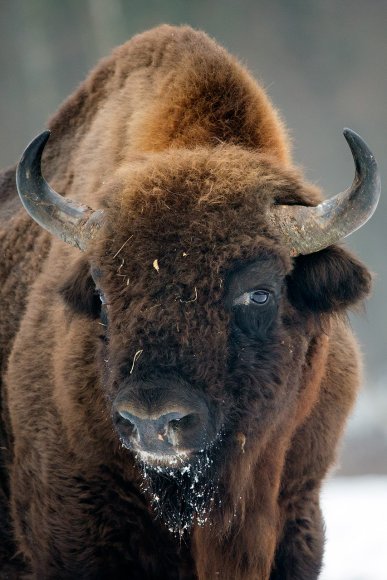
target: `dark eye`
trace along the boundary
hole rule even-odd
[[[99,314],[100,320],[103,326],[107,327],[108,323],[107,306],[107,302],[104,293],[100,290],[102,289],[97,289],[97,293],[100,301],[100,310]]]
[[[243,331],[248,336],[255,339],[264,339],[275,325],[278,308],[278,303],[275,292],[262,289],[258,289],[243,293],[233,301],[234,321],[239,330]]]
[[[264,304],[268,301],[269,297],[269,292],[262,290],[256,290],[258,291],[251,292],[250,295],[250,300],[255,303],[258,304]]]
[[[267,303],[270,297],[270,292],[263,290],[256,290],[251,292],[246,292],[241,295],[233,301],[233,305],[241,305],[248,306],[252,304],[263,305]]]

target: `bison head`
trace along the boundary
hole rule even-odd
[[[49,133],[42,134],[27,149],[18,168],[18,190],[26,210],[43,227],[84,252],[61,282],[61,293],[69,307],[86,317],[88,350],[116,441],[135,455],[145,471],[145,483],[173,529],[188,527],[194,518],[203,521],[212,502],[222,501],[227,478],[244,477],[235,467],[242,456],[247,470],[275,432],[293,429],[305,386],[319,365],[313,363],[323,323],[333,313],[340,313],[364,297],[369,290],[369,274],[347,251],[332,245],[362,225],[375,210],[380,188],[375,160],[362,139],[348,129],[345,134],[355,159],[356,175],[352,188],[320,204],[317,192],[293,170],[285,169],[268,156],[233,146],[220,146],[210,151],[201,148],[153,154],[121,166],[94,197],[101,209],[95,211],[67,200],[51,189],[40,173],[40,158]]]

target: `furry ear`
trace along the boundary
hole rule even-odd
[[[97,318],[100,314],[101,308],[101,302],[93,279],[90,272],[90,266],[88,262],[84,257],[77,261],[68,277],[58,290],[66,304],[78,313],[85,314],[93,318]]]
[[[371,275],[364,265],[346,250],[337,246],[331,246],[318,252],[296,258],[294,268],[288,277],[288,296],[293,305],[300,310],[307,310],[318,313],[339,313],[359,303],[369,294],[371,286]]]

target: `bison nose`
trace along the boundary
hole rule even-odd
[[[205,442],[208,429],[206,428],[207,418],[202,413],[188,409],[170,410],[160,415],[146,415],[136,412],[130,405],[119,405],[116,411],[116,427],[124,444],[131,447],[136,451],[157,456],[173,455],[191,452],[199,450]]]

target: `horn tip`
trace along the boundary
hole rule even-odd
[[[353,130],[349,128],[343,128],[343,134],[347,142],[351,149],[352,153],[354,153],[354,148],[358,149],[360,148],[368,152],[372,155],[367,144],[361,136]]]
[[[346,126],[343,130],[343,134],[347,142],[354,139],[361,139],[360,134],[359,136],[356,132],[351,129],[347,127]]]
[[[39,149],[43,149],[51,135],[51,131],[49,130],[44,130],[44,131],[37,135],[26,148],[27,149],[30,147],[35,147]]]
[[[51,131],[47,129],[40,133],[35,139],[39,141],[41,143],[45,145],[50,137],[51,133]]]

